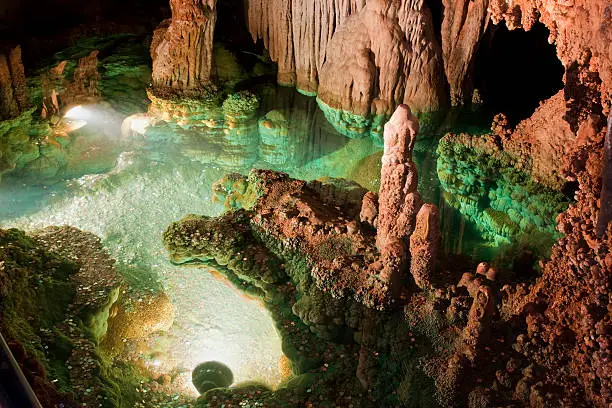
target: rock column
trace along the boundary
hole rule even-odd
[[[212,69],[213,38],[216,19],[216,0],[171,0],[172,20],[168,26],[166,21],[163,28],[157,34],[157,38],[162,33],[163,39],[155,38],[159,43],[156,48],[151,50],[153,61],[153,87],[158,94],[166,92],[188,94],[196,94],[211,83]]]
[[[489,15],[487,9],[489,5],[489,0],[443,0],[444,14],[442,25],[442,44],[444,67],[451,90],[451,101],[454,106],[468,103],[472,100],[473,84],[471,76],[474,68],[474,60],[481,38],[486,30],[489,23]]]
[[[379,212],[377,222],[377,231],[376,244],[382,255],[383,263],[382,279],[388,282],[397,281],[401,270],[406,262],[409,243],[409,238],[414,230],[416,215],[422,204],[422,199],[417,190],[417,171],[416,166],[412,159],[412,151],[419,128],[418,121],[407,105],[401,104],[396,110],[385,127],[384,134],[384,152],[382,160],[381,183],[379,198]]]
[[[20,46],[12,47],[4,47],[0,46],[0,120],[4,120],[16,117],[30,106],[28,100],[24,69],[21,59],[21,50]]]
[[[430,288],[432,284],[432,280],[435,264],[440,246],[441,241],[441,237],[439,225],[439,212],[435,205],[425,203],[418,212],[416,219],[416,227],[410,239],[411,264],[410,271],[417,285],[422,289]]]

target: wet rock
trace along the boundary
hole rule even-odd
[[[418,120],[412,114],[409,107],[401,104],[385,126],[385,144],[381,174],[381,186],[379,196],[379,212],[377,226],[376,245],[381,252],[384,260],[388,261],[384,268],[385,277],[391,281],[398,281],[400,269],[405,261],[409,245],[409,238],[414,229],[417,213],[423,203],[417,190],[417,177],[416,166],[412,160],[412,151],[418,131]]]
[[[21,59],[21,46],[10,46],[7,44],[0,44],[0,120],[5,120],[17,117],[23,112],[27,110],[30,106],[27,94],[27,89],[24,68]]]
[[[437,208],[431,204],[427,203],[422,206],[417,215],[416,220],[416,227],[410,238],[410,248],[411,262],[410,271],[416,283],[421,289],[430,288],[433,282],[436,261],[441,242],[441,237],[439,223],[439,214]]]
[[[164,21],[154,38],[151,51],[153,59],[153,88],[157,94],[173,93],[196,94],[211,83],[212,79],[213,36],[216,20],[216,0],[208,0],[204,2],[192,0],[171,0],[172,18],[170,24]]]

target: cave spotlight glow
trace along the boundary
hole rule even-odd
[[[68,119],[85,120],[89,119],[91,115],[91,112],[87,109],[80,105],[71,108],[65,113],[64,117]]]

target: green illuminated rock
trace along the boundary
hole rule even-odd
[[[444,192],[444,197],[447,203],[472,220],[485,238],[497,244],[505,244],[516,242],[522,235],[536,230],[556,237],[556,216],[567,208],[568,201],[562,194],[532,180],[528,174],[514,167],[515,159],[488,140],[479,144],[477,139],[471,140],[465,135],[455,135],[449,134],[439,141],[438,148],[437,173]]]
[[[222,105],[222,109],[226,117],[235,120],[242,120],[247,119],[253,115],[259,106],[259,100],[256,95],[248,91],[239,91],[239,92],[231,94],[226,98]]]

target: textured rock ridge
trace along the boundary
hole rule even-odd
[[[65,78],[64,71],[68,61],[63,61],[53,68],[41,75],[42,91],[43,98],[41,116],[54,124],[60,119],[62,110],[69,107],[81,104],[93,103],[97,102],[100,97],[99,83],[100,79],[100,75],[98,69],[98,50],[93,50],[90,54],[79,59],[74,70],[73,78]]]
[[[410,238],[410,246],[411,262],[410,271],[417,285],[422,289],[426,289],[431,287],[434,276],[434,269],[441,243],[440,222],[439,210],[433,204],[425,203],[420,209],[417,215],[415,229]]]
[[[419,128],[418,119],[412,115],[410,108],[406,105],[400,105],[385,126],[385,139],[384,152],[382,160],[381,181],[379,196],[378,222],[376,242],[379,249],[383,251],[392,243],[399,242],[403,246],[407,244],[415,225],[416,215],[422,204],[421,197],[417,190],[418,179],[416,165],[412,160],[412,151]]]
[[[16,117],[30,106],[27,94],[27,90],[24,69],[21,59],[21,46],[4,46],[0,43],[0,120],[4,120]]]
[[[216,20],[216,0],[171,0],[172,20],[169,25],[164,21],[154,37],[153,45],[157,43],[157,47],[151,49],[153,60],[153,87],[157,92],[194,93],[210,84],[212,79],[212,59],[213,37]]]
[[[406,2],[378,0],[367,2],[356,0],[336,2],[323,1],[301,2],[283,0],[271,2],[252,0],[249,4],[249,27],[254,41],[262,39],[272,58],[279,65],[278,80],[281,84],[296,85],[299,90],[311,94],[319,93],[320,100],[333,109],[343,110],[358,115],[390,114],[399,103],[407,102],[416,110],[432,110],[441,106],[445,99],[442,68],[441,51],[435,36],[430,12],[422,0],[415,0]]]
[[[471,101],[472,97],[473,85],[471,76],[475,59],[474,59],[480,40],[489,25],[489,15],[487,10],[490,0],[443,0],[444,14],[442,25],[442,47],[445,73],[450,86],[451,101],[452,105],[460,105]]]

